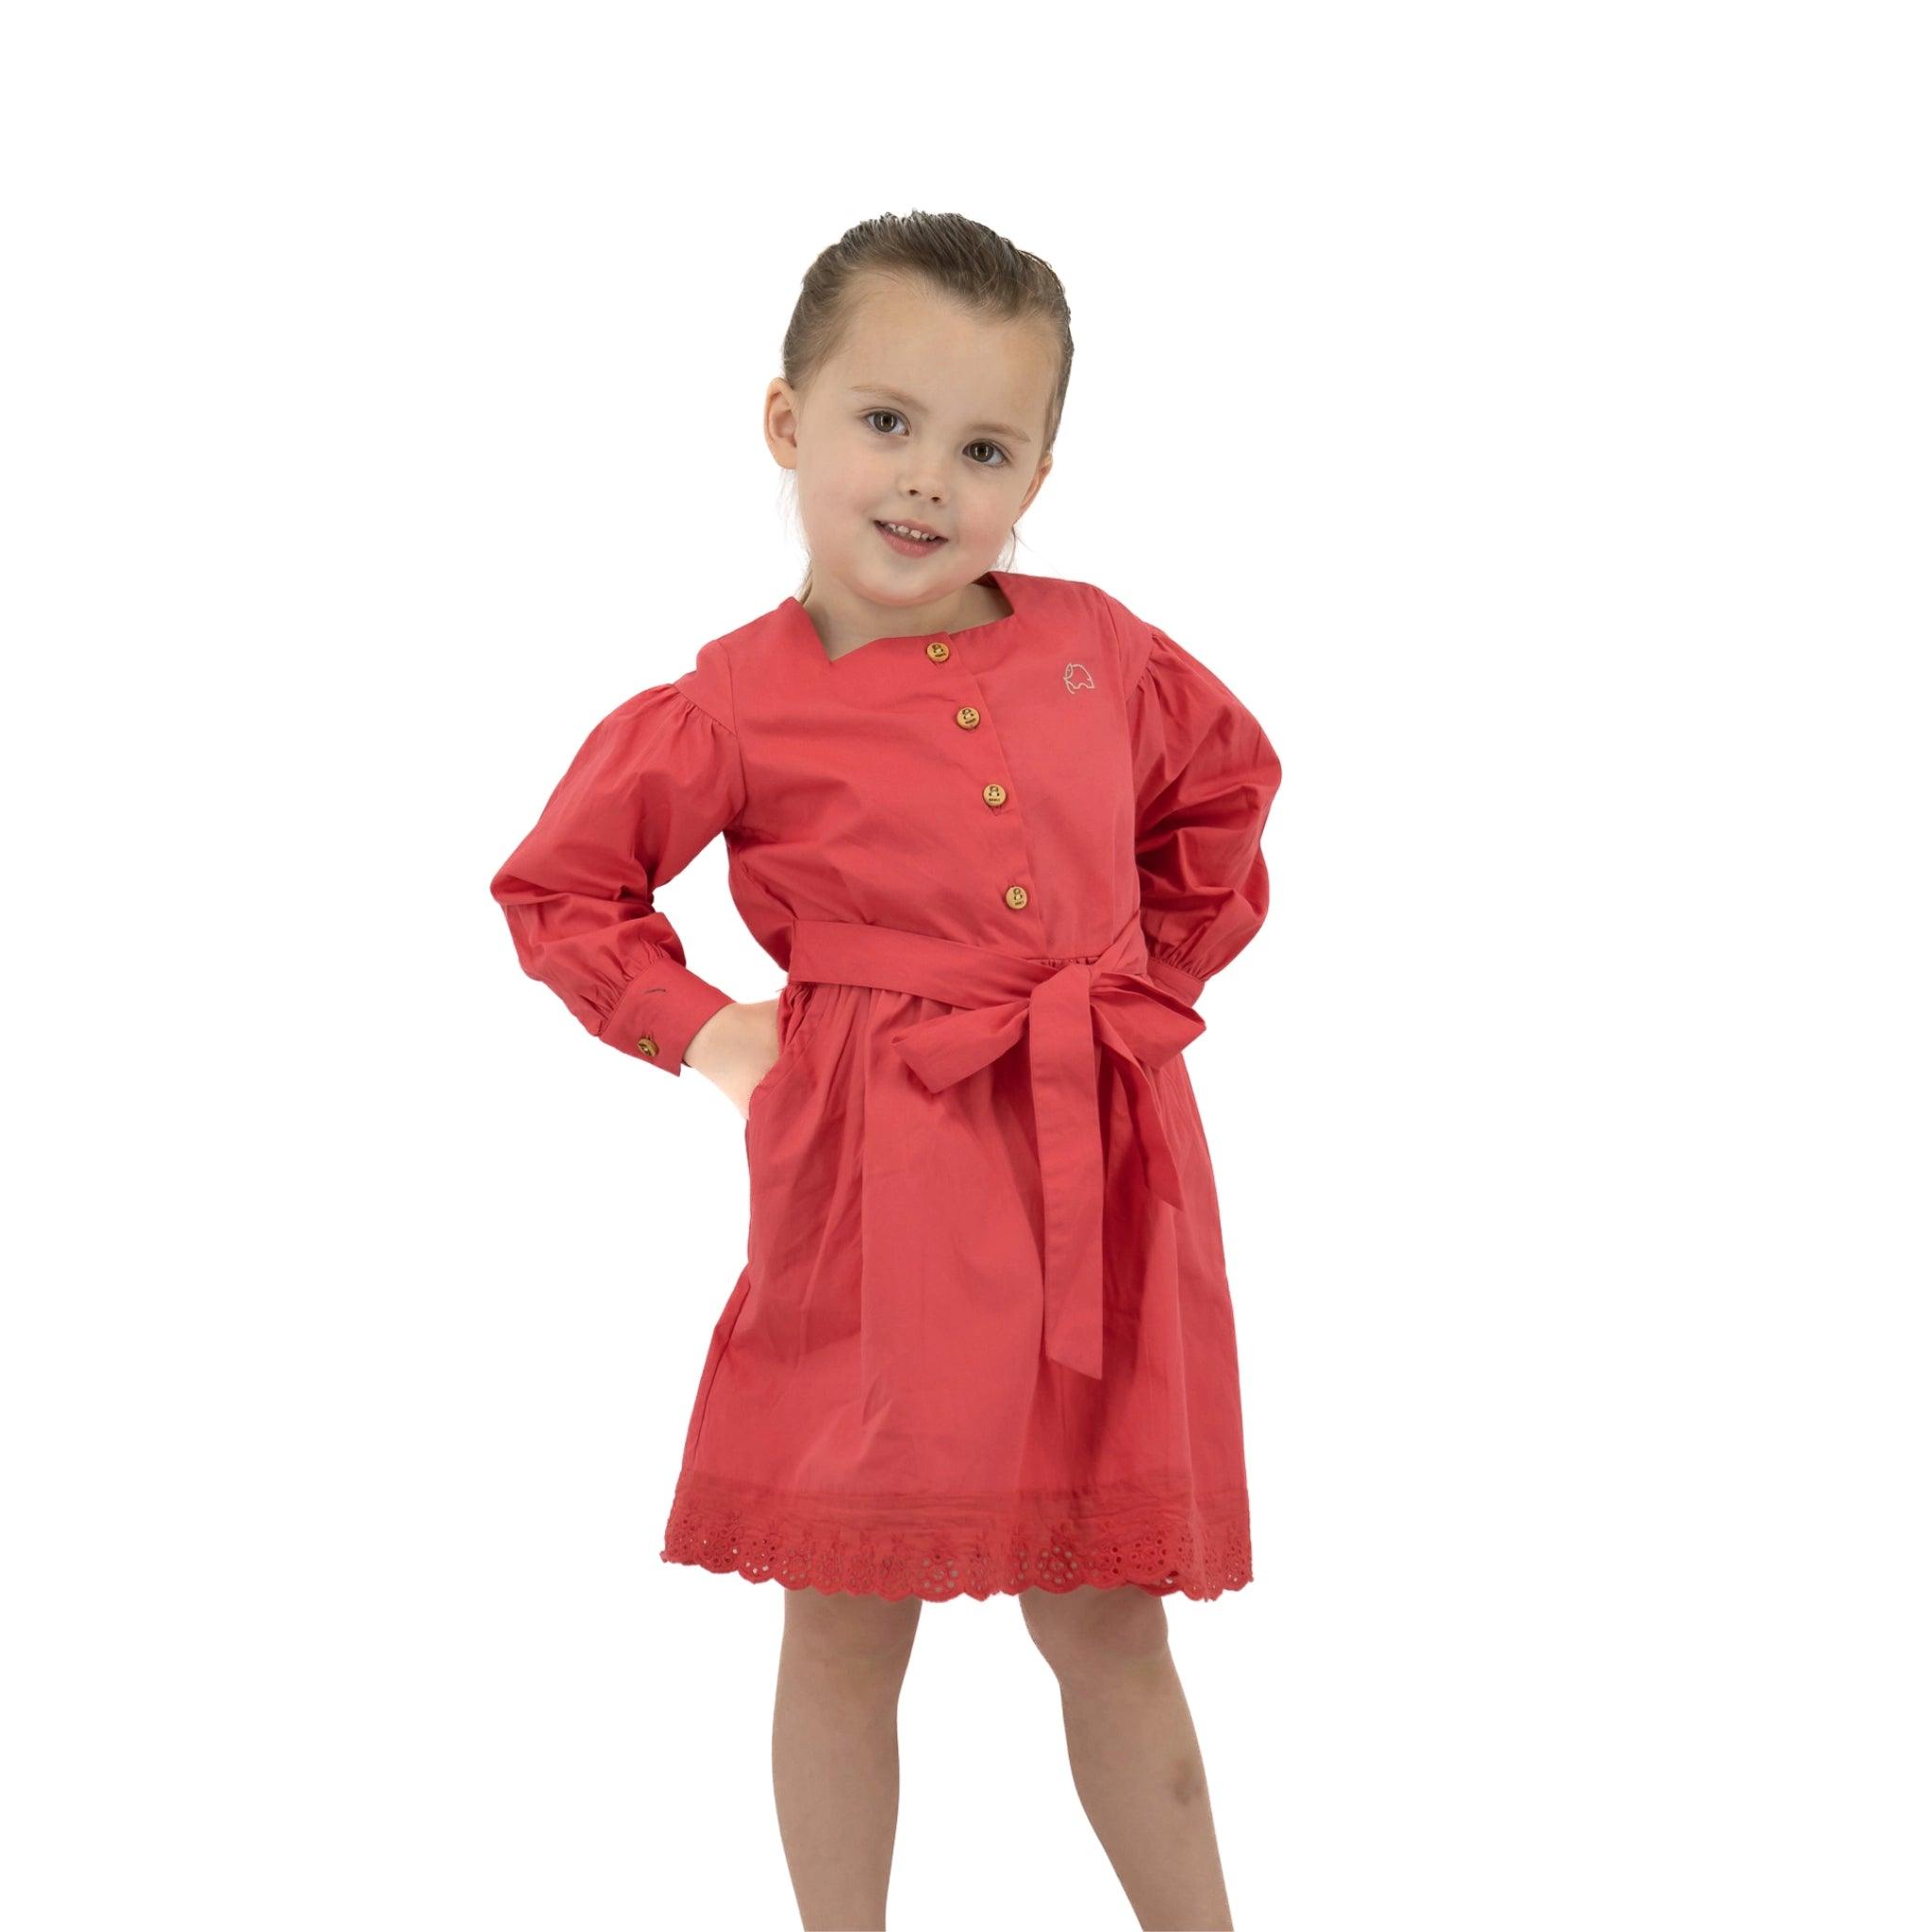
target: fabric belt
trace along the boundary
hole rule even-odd
[[[1121,1076],[1147,1185],[1177,1209],[1183,1204],[1178,1174],[1150,1074],[1205,1030],[1205,1022],[1179,995],[1146,975],[1147,949],[1138,909],[1103,952],[1090,958],[1042,958],[866,923],[801,919],[791,927],[791,978],[865,986],[935,999],[958,1009],[921,1019],[892,1033],[891,1042],[927,1089],[936,1094],[1027,1041],[1044,1220],[1041,1274],[1044,1346],[1047,1357],[1091,1378],[1101,1376],[1104,1160],[1095,1050],[1110,1055]]]

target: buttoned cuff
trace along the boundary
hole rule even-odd
[[[1206,982],[1169,960],[1150,952],[1146,968],[1146,976],[1183,998],[1191,1008],[1194,1006]]]
[[[659,958],[642,969],[625,990],[598,1033],[604,1042],[675,1075],[681,1074],[688,1041],[721,1008],[731,1003],[731,996],[670,958]]]

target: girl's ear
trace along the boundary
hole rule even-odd
[[[797,400],[789,383],[781,376],[772,379],[764,397],[762,428],[768,448],[782,468],[795,471],[797,459],[796,441],[798,417]]]

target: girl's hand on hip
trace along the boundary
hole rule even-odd
[[[777,997],[758,1002],[733,1002],[715,1012],[689,1041],[683,1063],[706,1076],[733,1101],[742,1119],[748,1118],[750,1094],[778,1059]]]

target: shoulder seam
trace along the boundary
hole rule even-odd
[[[733,723],[718,716],[711,708],[695,697],[688,688],[687,680],[694,675],[697,667],[694,663],[691,668],[670,681],[682,698],[693,708],[736,738],[737,732]],[[729,655],[720,645],[721,659],[724,665],[727,686],[732,683]],[[735,712],[735,690],[733,690],[733,704]]]
[[[735,738],[737,734],[733,726],[691,694],[683,686],[681,680],[673,680],[674,686],[684,702],[709,721]]]
[[[750,801],[741,738],[735,725],[737,704],[735,682],[735,671],[730,651],[721,641],[719,648],[724,665],[726,684],[729,691],[734,723],[724,727],[730,732],[739,763],[741,814]]]
[[[1129,689],[1130,694],[1138,692],[1146,682],[1155,658],[1159,635],[1158,628],[1144,619],[1136,619],[1149,634],[1149,644]],[[1093,590],[1124,659],[1124,646],[1116,614],[1117,602],[1096,586],[1089,586]]]
[[[691,670],[673,682],[679,694],[691,708],[706,718],[730,738],[738,763],[740,808],[740,817],[749,799],[748,786],[741,738],[734,724],[719,717],[711,708],[698,700],[686,686],[685,680],[695,673],[697,667],[694,663]],[[736,709],[735,675],[729,652],[722,639],[710,641],[703,649],[716,648],[724,667],[726,685],[730,692],[734,718]]]
[[[1129,660],[1125,641],[1116,619],[1113,599],[1096,585],[1086,583],[1081,586],[1098,608],[1114,641],[1117,661],[1124,672]],[[1144,673],[1144,664],[1141,673],[1137,673],[1127,688],[1129,694],[1138,690],[1141,677]]]

